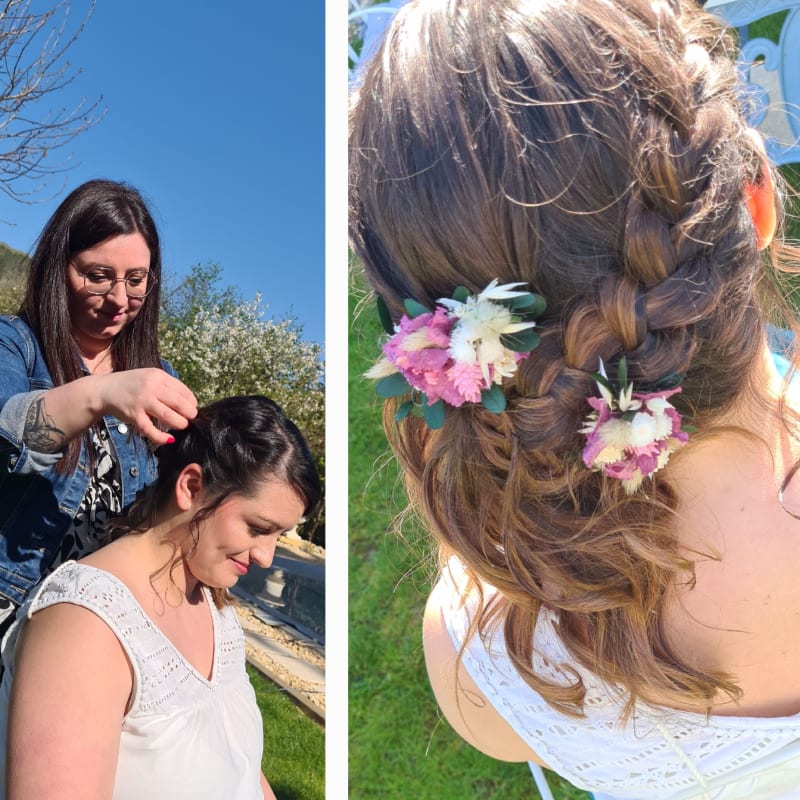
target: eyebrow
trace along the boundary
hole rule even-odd
[[[96,262],[92,262],[86,265],[81,265],[80,268],[85,271],[91,269],[98,269],[105,270],[116,273],[116,268],[112,267],[112,266]],[[128,274],[138,272],[145,272],[150,273],[150,268],[149,267],[133,267],[126,270],[125,273]]]
[[[266,517],[256,515],[253,519],[257,519],[259,527],[270,527],[285,532],[292,529],[296,524],[300,524],[300,522],[287,526],[279,522]]]

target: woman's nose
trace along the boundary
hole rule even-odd
[[[127,305],[128,300],[126,292],[126,285],[125,281],[117,281],[112,287],[106,296],[111,299],[120,306]]]
[[[251,558],[260,566],[264,568],[269,567],[272,563],[275,551],[277,536],[271,536],[266,540],[251,550]]]

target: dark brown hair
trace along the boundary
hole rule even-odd
[[[745,186],[758,180],[762,160],[747,131],[737,90],[734,43],[719,22],[690,0],[420,0],[402,7],[354,94],[350,120],[350,240],[372,286],[398,319],[406,297],[431,307],[461,284],[479,292],[493,279],[525,282],[549,302],[539,328],[543,341],[504,386],[509,408],[497,416],[476,405],[447,410],[444,427],[433,432],[414,416],[395,424],[393,401],[385,405],[386,429],[404,472],[411,503],[418,506],[445,553],[457,553],[473,574],[500,589],[507,650],[518,670],[549,702],[567,713],[581,713],[583,686],[556,687],[531,669],[533,633],[542,604],[559,609],[559,633],[579,663],[630,692],[629,711],[637,697],[708,710],[720,690],[735,696],[738,688],[724,675],[708,674],[677,657],[662,630],[661,612],[670,587],[693,579],[693,564],[679,549],[670,526],[677,500],[666,470],[635,495],[581,464],[581,429],[599,358],[613,366],[624,354],[631,379],[644,388],[670,375],[683,376],[681,393],[672,402],[698,426],[708,428],[746,394],[758,391],[751,378],[763,344],[765,314],[778,299],[760,259],[744,199]]]
[[[191,525],[196,545],[200,521],[211,516],[226,499],[234,495],[248,496],[254,493],[262,482],[273,480],[288,485],[303,502],[306,517],[314,508],[321,498],[321,486],[314,460],[300,431],[275,402],[261,395],[226,397],[201,408],[185,429],[171,431],[175,441],[157,448],[158,474],[156,481],[141,490],[125,514],[112,522],[110,536],[115,537],[131,532],[142,532],[155,526],[169,507],[179,473],[189,464],[196,463],[202,468],[205,503],[194,515]],[[210,587],[218,608],[231,600],[226,590]],[[170,570],[179,560],[164,566]]]
[[[115,370],[161,366],[157,343],[160,298],[161,256],[159,237],[155,223],[140,193],[128,184],[98,179],[81,184],[63,200],[42,230],[32,257],[20,313],[28,322],[38,339],[54,385],[59,386],[83,376],[80,355],[74,341],[68,304],[66,271],[69,263],[77,254],[115,236],[137,233],[142,235],[150,252],[149,270],[156,282],[135,318],[122,330],[112,343],[112,354]],[[74,468],[82,440],[78,438],[68,444],[65,458],[59,462],[59,469]]]

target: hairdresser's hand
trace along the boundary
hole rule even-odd
[[[171,440],[169,434],[156,428],[154,420],[160,421],[168,428],[184,429],[197,413],[197,400],[191,391],[180,381],[161,369],[153,368],[143,368],[99,376],[99,398],[104,414],[110,414],[136,427],[139,432],[157,444],[164,444]]]

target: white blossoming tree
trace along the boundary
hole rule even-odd
[[[219,269],[216,265],[196,265],[186,279],[164,293],[160,347],[163,356],[169,360],[202,404],[233,394],[261,394],[271,397],[298,426],[308,441],[320,470],[324,476],[324,391],[322,351],[320,344],[303,340],[301,327],[293,317],[279,320],[264,317],[260,294],[249,302],[242,300],[232,288],[218,289]],[[321,510],[303,526],[302,535],[318,544],[324,544],[324,515]]]

